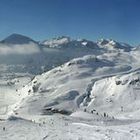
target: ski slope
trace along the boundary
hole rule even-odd
[[[139,58],[140,54],[140,50],[125,43],[117,42],[113,40],[108,40],[102,39],[96,42],[83,39],[74,40],[68,37],[61,37],[38,42],[34,41],[33,42],[40,51],[35,54],[25,55],[26,61],[23,56],[18,54],[19,56],[18,62],[13,59],[11,63],[9,58],[5,64],[1,63],[0,78],[0,103],[1,107],[0,114],[0,139],[5,140],[12,140],[16,139],[23,140],[46,140],[102,140],[100,139],[109,140],[122,140],[126,139],[131,140],[140,140],[139,130],[140,131],[139,121],[140,113],[140,98],[139,94],[140,86],[140,63]],[[0,55],[3,59],[12,55],[10,54],[5,55]],[[18,43],[18,47],[24,47],[23,44]],[[5,41],[1,43],[10,45]],[[31,57],[33,61],[29,61]],[[2,107],[6,105],[6,109]],[[13,48],[16,44],[12,45]]]

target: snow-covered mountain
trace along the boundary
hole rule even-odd
[[[120,49],[118,50],[130,51],[133,47],[131,45],[124,43],[118,42],[114,40],[110,39],[99,39],[101,40],[97,41],[97,44],[101,47],[106,48],[108,50],[117,50]]]
[[[98,45],[92,41],[84,40],[78,41],[80,40],[73,40],[68,37],[58,37],[57,39],[53,39],[49,41],[45,41],[44,43],[38,43],[28,37],[21,35],[17,34],[13,34],[2,41],[1,40],[0,47],[0,63],[1,65],[5,64],[9,65],[9,69],[7,65],[7,71],[15,72],[28,72],[32,74],[39,73],[40,73],[44,71],[52,69],[53,67],[61,65],[66,62],[76,57],[81,57],[88,54],[99,54],[104,52],[104,50],[98,47]]]
[[[25,109],[26,107],[26,111],[30,110],[30,113],[33,112],[33,114],[38,114],[43,113],[42,111],[48,108],[58,109],[62,110],[61,109],[71,113],[76,111],[80,107],[84,108],[86,106],[88,109],[88,105],[93,103],[91,103],[90,91],[96,82],[96,81],[117,75],[117,76],[120,75],[130,73],[137,69],[137,65],[139,65],[139,61],[133,61],[132,56],[127,56],[127,54],[118,55],[114,55],[114,56],[116,60],[115,62],[114,59],[103,58],[105,57],[102,55],[94,56],[96,55],[87,55],[83,57],[74,59],[68,62],[63,65],[43,74],[34,78],[34,80],[28,85],[20,91],[22,97],[24,94],[29,95],[29,99],[27,95],[26,100],[22,102],[24,107],[21,107],[20,111]],[[102,84],[100,85],[99,89],[102,94],[101,86]],[[109,57],[110,54],[109,53],[105,55]],[[103,99],[103,97],[101,97],[97,100],[99,100]],[[40,107],[38,111],[36,105]],[[106,97],[107,99],[108,95],[102,95]],[[114,95],[114,93],[111,93],[111,96]],[[115,89],[115,86],[111,87]],[[106,82],[105,82],[107,84],[111,84]],[[96,106],[99,107],[99,105]]]
[[[140,81],[140,50],[125,43],[121,43],[113,40],[106,39],[102,39],[96,42],[84,39],[73,39],[63,36],[49,40],[41,41],[37,44],[36,41],[24,41],[24,43],[19,42],[14,39],[16,43],[11,43],[12,41],[1,42],[0,47],[0,56],[1,60],[0,75],[0,85],[1,89],[0,94],[3,102],[0,102],[2,106],[7,105],[4,112],[4,107],[0,110],[1,125],[4,128],[0,132],[2,140],[10,137],[10,139],[48,139],[53,140],[60,139],[65,140],[70,139],[74,140],[99,139],[122,139],[140,139],[139,131],[140,129],[139,124],[140,111],[139,107],[140,103],[139,99]],[[20,53],[25,51],[33,50],[29,53]],[[28,130],[34,130],[29,133]]]
[[[39,43],[45,45],[47,46],[50,47],[55,47],[69,43],[71,41],[70,37],[62,36],[61,37],[55,38],[54,38],[51,40],[46,40]]]
[[[103,54],[107,52],[114,52],[118,53],[122,51],[127,52],[131,51],[132,47],[131,46],[124,43],[121,43],[111,40],[107,42],[109,43],[103,44],[100,42],[96,42],[98,43],[89,40],[83,39],[72,39],[69,37],[64,36],[52,39],[53,40],[46,40],[39,43],[35,41],[34,41],[28,37],[23,37],[22,35],[18,35],[14,34],[16,35],[11,35],[10,39],[5,39],[8,40],[12,40],[10,41],[4,41],[7,42],[5,47],[5,43],[0,43],[1,54],[7,54],[5,55],[0,55],[1,60],[0,63],[3,63],[5,60],[5,63],[12,64],[10,65],[17,63],[18,65],[22,63],[22,67],[26,67],[24,69],[27,73],[27,71],[31,73],[39,73],[52,69],[52,68],[63,64],[64,63],[69,61],[74,58],[82,57],[85,55],[89,55],[93,54],[96,55]],[[34,70],[34,66],[35,66],[37,70],[35,72]],[[13,39],[14,43],[15,44],[11,44]],[[21,44],[21,42],[23,43],[25,44]]]
[[[81,47],[95,49],[100,49],[98,45],[94,42],[89,40],[84,39],[80,39],[74,40],[69,37],[63,36],[61,37],[55,38],[51,40],[46,40],[41,43],[39,43],[48,47],[63,49],[70,48],[74,48],[72,49],[79,48],[83,48]]]

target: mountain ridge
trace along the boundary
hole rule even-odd
[[[81,45],[86,46],[87,43],[95,43],[97,45],[101,45],[103,46],[108,44],[112,45],[121,44],[125,46],[128,45],[126,46],[132,47],[132,46],[126,43],[122,43],[114,40],[112,39],[100,39],[94,42],[93,40],[85,39],[72,39],[71,37],[67,36],[60,36],[50,39],[46,39],[42,41],[37,41],[32,39],[32,38],[25,35],[20,34],[16,33],[14,33],[10,35],[1,40],[0,43],[13,44],[26,44],[30,42],[32,42],[42,45],[50,46],[51,47],[55,47],[55,45],[59,45],[66,44],[73,41],[81,42]]]

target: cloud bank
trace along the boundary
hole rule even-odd
[[[33,54],[41,52],[40,51],[39,47],[35,44],[33,43],[28,43],[30,44],[16,45],[10,45],[0,44],[0,55],[9,55],[14,54],[17,55],[15,54],[20,55],[28,55]]]

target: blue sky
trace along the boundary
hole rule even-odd
[[[125,42],[129,42],[131,44],[140,44],[140,0],[0,0],[0,39],[2,39],[10,34],[14,33],[18,33],[26,35],[31,37],[37,40],[41,40],[58,36],[65,35],[70,36],[74,38],[85,38],[89,39],[96,40],[100,38],[110,38],[121,41]]]

